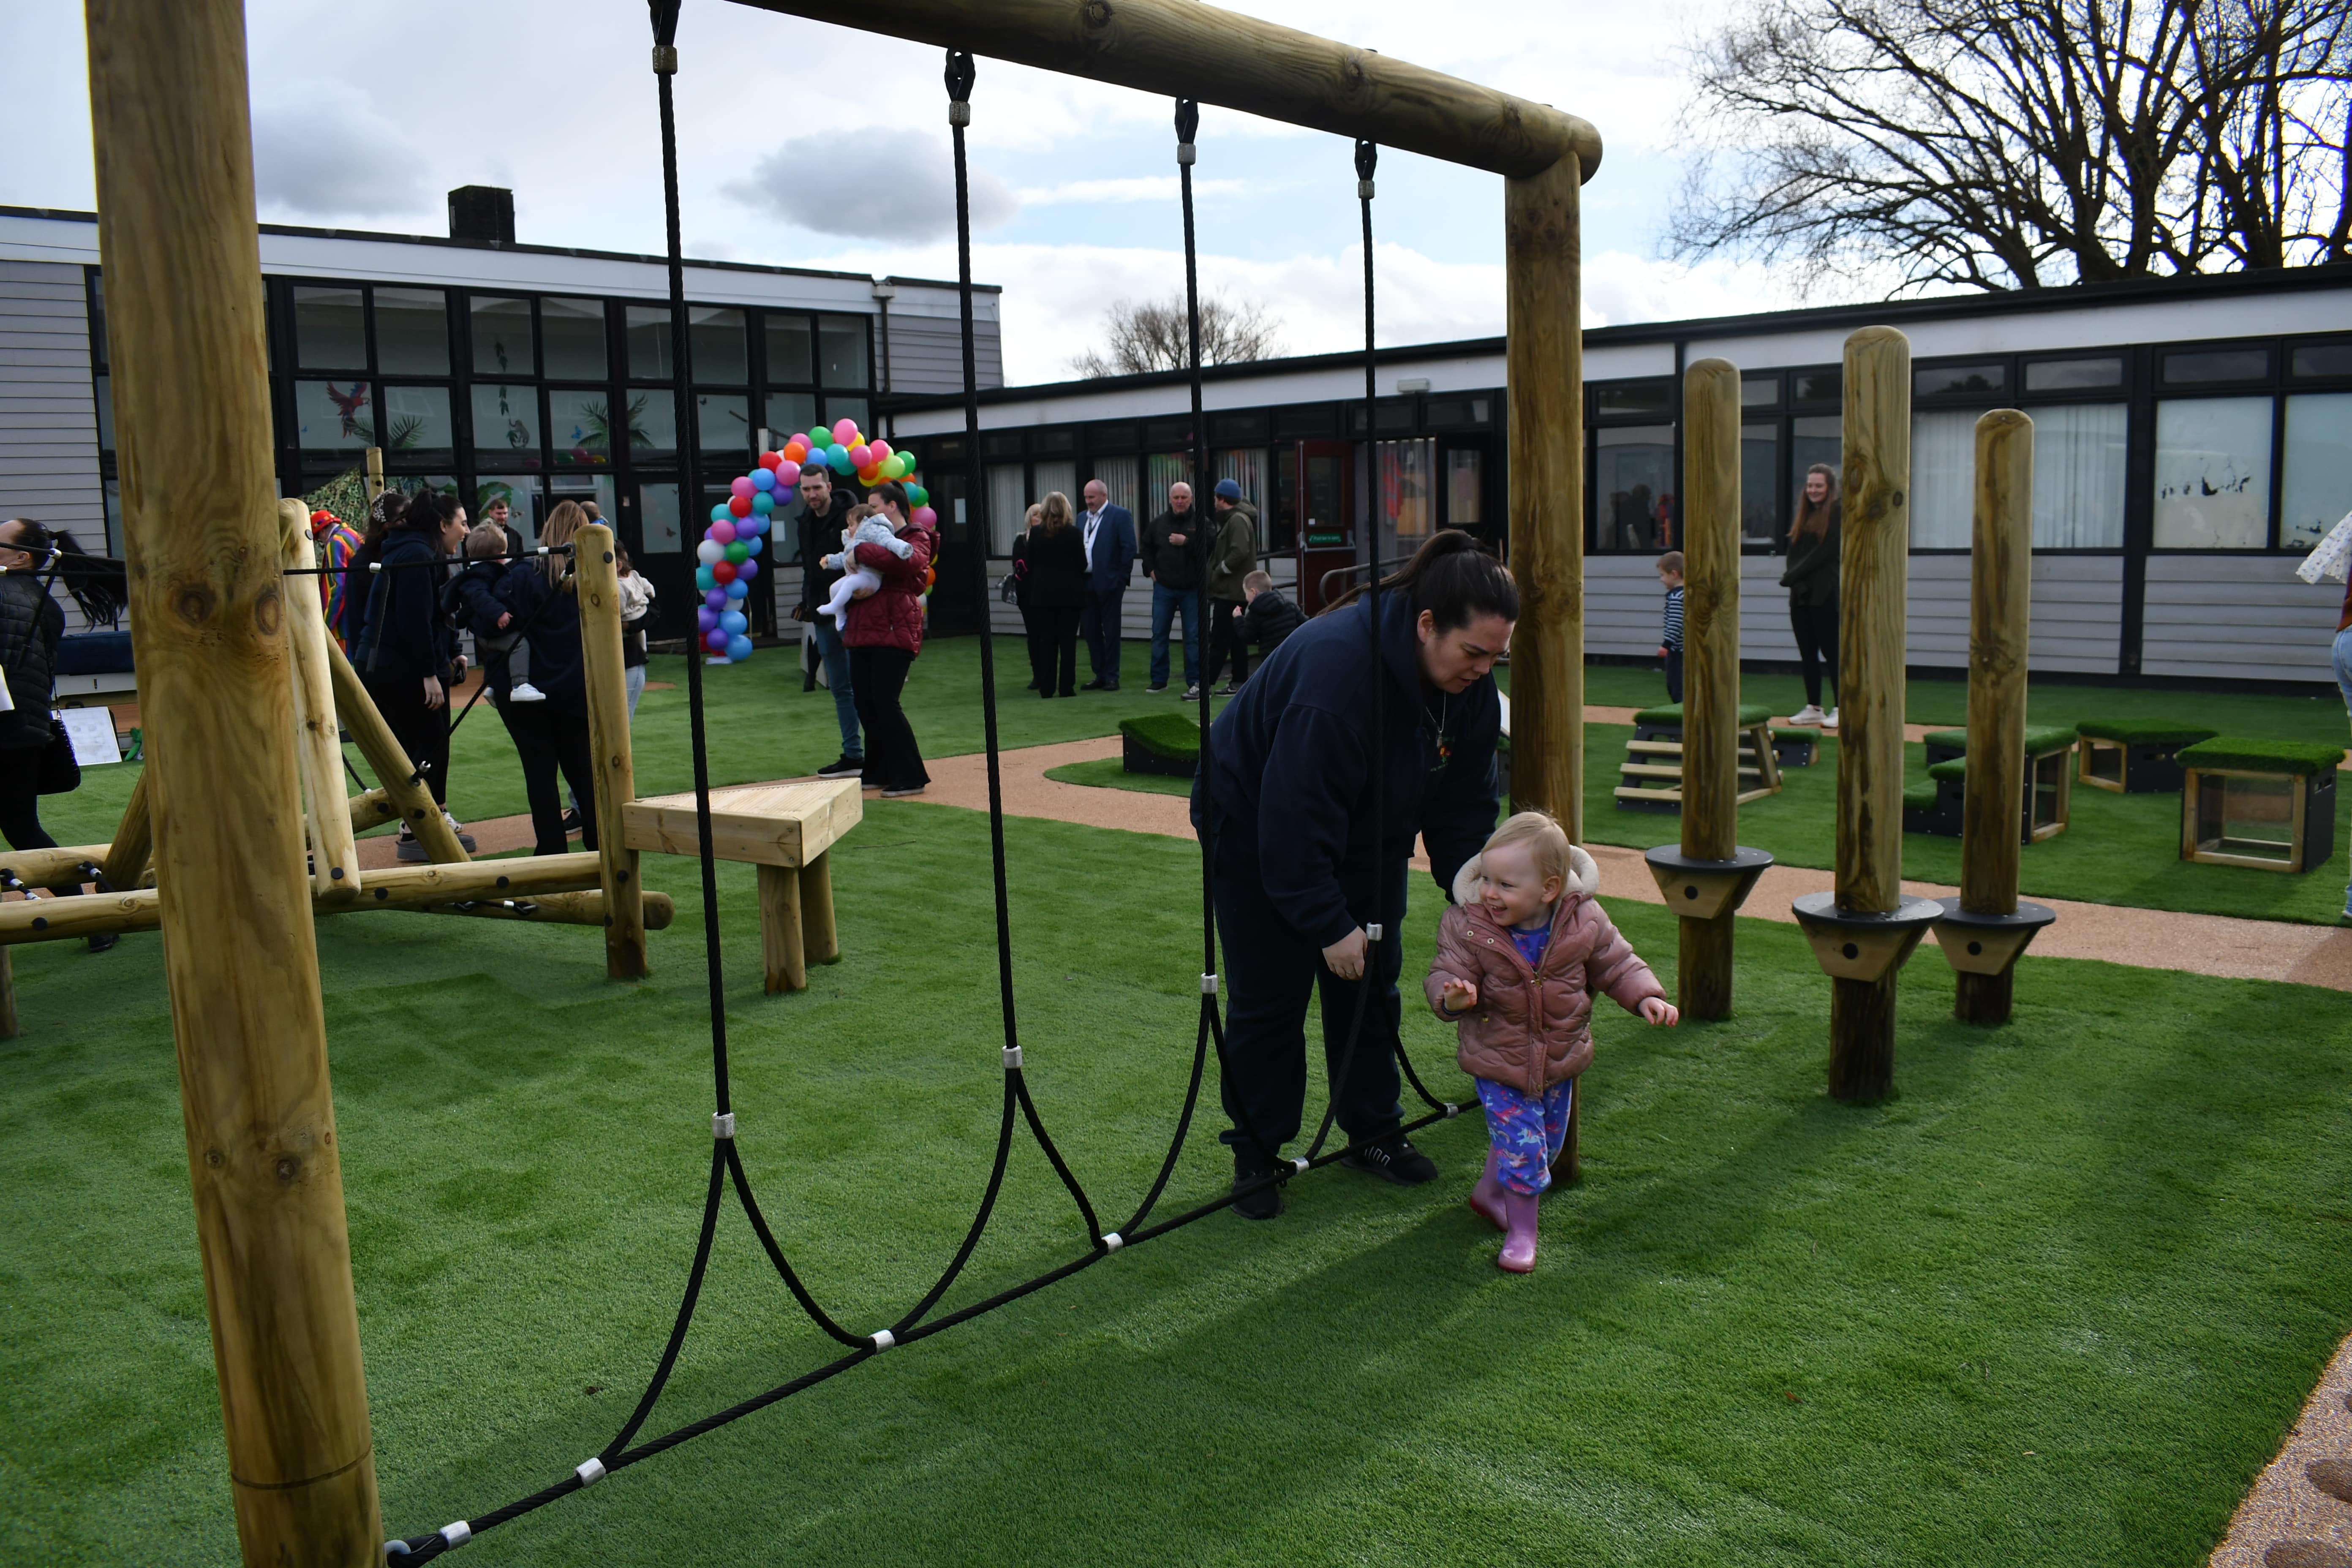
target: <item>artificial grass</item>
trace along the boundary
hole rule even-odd
[[[2081,721],[2076,727],[2082,736],[2110,741],[2128,745],[2184,745],[2212,738],[2219,731],[2162,720],[2115,720],[2095,719]]]
[[[2072,726],[2030,725],[2024,731],[2022,745],[2025,755],[2032,757],[2061,750],[2074,742],[2078,731]],[[1927,748],[1966,752],[1967,732],[1964,727],[1928,731],[1922,738]]]
[[[1641,710],[1633,716],[1636,726],[1678,728],[1683,724],[1684,710],[1682,703],[1671,703]],[[1765,723],[1771,714],[1770,707],[1756,703],[1739,703],[1737,709],[1737,725],[1745,728]]]
[[[1153,755],[1171,761],[1197,761],[1200,753],[1200,725],[1197,714],[1188,712],[1157,713],[1119,721],[1118,733],[1131,739]]]
[[[1302,1179],[1279,1222],[1213,1218],[730,1426],[481,1539],[495,1562],[1420,1563],[1530,1558],[1600,1564],[2200,1563],[2352,1320],[2352,1104],[2343,1093],[2352,1018],[2329,991],[2029,958],[2010,1029],[1953,1025],[1946,967],[1926,952],[1904,974],[1895,1102],[1850,1109],[1822,1096],[1827,989],[1796,931],[1743,920],[1736,1019],[1656,1031],[1604,1009],[1584,1115],[1585,1184],[1549,1199],[1538,1272],[1515,1279],[1492,1268],[1496,1237],[1460,1204],[1486,1142],[1475,1116],[1425,1133],[1442,1181],[1408,1192],[1332,1171]],[[709,1152],[703,978],[690,923],[654,936],[652,982],[603,981],[594,932],[385,914],[319,922],[343,1170],[387,1531],[420,1532],[561,1478],[615,1430],[661,1347],[691,1255]],[[16,950],[26,1025],[0,1088],[9,1332],[0,1345],[0,1559],[61,1563],[216,1563],[235,1553],[156,938],[136,935],[105,956],[58,944]],[[1001,1082],[985,818],[948,807],[880,803],[834,854],[845,959],[797,997],[760,997],[751,868],[722,869],[735,1106],[764,1208],[821,1298],[862,1329],[914,1298],[954,1246],[987,1173]],[[1149,1183],[1180,1101],[1196,1018],[1197,859],[1187,843],[1015,819],[1007,824],[1024,1037],[1042,1114],[1114,1224]],[[829,1359],[730,1210],[677,1375],[647,1432],[695,1417]],[[994,1226],[947,1309],[1076,1255],[1085,1237],[1042,1158],[1021,1148]],[[1442,1093],[1463,1094],[1444,1030],[1409,1007],[1408,1047]],[[1673,921],[1652,906],[1612,910],[1671,985]],[[1218,1190],[1224,1166],[1206,1137],[1181,1166],[1162,1213]],[[1425,963],[1437,893],[1415,876],[1405,950]],[[689,862],[648,857],[648,879],[692,906]]]
[[[2335,771],[2343,760],[2344,749],[2341,745],[2219,737],[2184,747],[2176,756],[2183,768],[2242,770],[2302,776]]]
[[[1192,788],[1192,778],[1163,774],[1126,772],[1121,758],[1114,757],[1060,765],[1045,770],[1044,776],[1057,782],[1096,787],[1114,788],[1189,797]]]

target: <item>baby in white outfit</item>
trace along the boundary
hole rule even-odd
[[[851,600],[869,595],[881,587],[880,576],[872,569],[856,563],[853,555],[856,545],[870,543],[887,548],[903,561],[911,555],[911,545],[897,537],[879,508],[861,506],[853,510],[844,534],[845,551],[821,557],[820,565],[845,574],[834,586],[819,613],[835,619],[838,627]]]

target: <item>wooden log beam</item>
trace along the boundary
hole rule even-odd
[[[78,885],[89,879],[81,868],[88,866],[102,867],[111,849],[110,845],[99,844],[23,850],[8,849],[0,852],[0,879],[9,879],[37,889],[71,882]]]
[[[1740,508],[1740,380],[1736,365],[1712,357],[1688,365],[1685,378],[1685,689],[1682,768],[1681,853],[1695,859],[1730,860],[1738,848]],[[1696,1020],[1715,1020],[1729,1016],[1733,993],[1734,914],[1727,910],[1708,920],[1678,918],[1677,1002],[1682,1012]]]
[[[852,12],[819,0],[743,0],[761,8],[1124,86],[1156,96],[1188,99],[1513,176],[1532,176],[1572,157],[1590,179],[1603,151],[1598,131],[1582,119],[1387,56],[1191,0],[870,0]]]
[[[635,798],[614,533],[604,523],[591,523],[576,533],[573,563],[594,775],[593,805],[604,871],[602,888],[610,921],[604,929],[608,977],[632,980],[648,973],[637,850],[627,847],[625,807]]]
[[[399,815],[423,844],[432,862],[460,865],[470,859],[424,783],[415,780],[415,768],[357,676],[342,649],[330,639],[327,647],[336,711]]]
[[[139,886],[146,875],[152,850],[152,817],[149,798],[151,773],[143,763],[115,835],[101,861],[101,872],[110,887],[127,889]]]
[[[349,797],[347,803],[349,820],[355,835],[399,820],[399,811],[391,802],[385,790],[379,786]]]
[[[246,1564],[363,1565],[381,1561],[381,1527],[299,811],[251,153],[245,19],[240,0],[88,0],[87,52],[131,626],[149,748],[158,891],[111,896],[158,903],[196,1222],[239,1544]]]
[[[2030,619],[2033,426],[2026,414],[1995,409],[1976,422],[1968,713],[1968,762],[1964,789],[1959,908],[1970,913],[2010,916],[2017,908],[2021,858]],[[1958,973],[1955,1014],[1963,1022],[1994,1025],[2008,1023],[2012,1005],[2013,968],[1996,974]]]
[[[1844,910],[1890,912],[1901,906],[1902,807],[1910,468],[1910,353],[1907,340],[1895,329],[1868,326],[1849,336],[1844,346],[1843,384],[1838,803],[1835,856],[1835,902]],[[1874,981],[1833,978],[1830,1079],[1832,1095],[1843,1100],[1873,1101],[1892,1093],[1897,965]]]
[[[361,885],[361,871],[345,792],[342,755],[326,648],[329,639],[314,576],[299,575],[289,578],[285,595],[299,770],[303,785],[314,897],[355,896]],[[278,507],[283,567],[307,570],[316,564],[306,507],[299,499],[281,499]]]
[[[546,924],[567,924],[603,927],[605,923],[605,905],[601,889],[571,892],[529,895],[520,899],[477,900],[458,903],[408,906],[414,912]],[[650,893],[643,896],[642,907],[647,930],[667,930],[675,921],[675,903],[668,894]]]
[[[1540,173],[1506,184],[1507,350],[1510,565],[1521,594],[1521,615],[1512,643],[1512,806],[1551,813],[1574,842],[1581,843],[1583,749],[1583,495],[1579,163],[1573,153]]]

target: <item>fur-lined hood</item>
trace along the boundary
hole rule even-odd
[[[1570,865],[1562,897],[1564,902],[1570,895],[1588,899],[1597,895],[1599,889],[1598,866],[1581,846],[1569,846]],[[1452,890],[1454,904],[1466,907],[1475,904],[1479,897],[1476,885],[1481,879],[1483,855],[1474,856],[1463,865],[1454,879]]]

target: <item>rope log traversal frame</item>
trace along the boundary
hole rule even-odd
[[[153,823],[184,1095],[241,1546],[247,1563],[422,1562],[620,1469],[835,1376],[881,1352],[938,1333],[1229,1205],[1248,1189],[1151,1221],[1189,1130],[1211,1047],[1223,1054],[1211,925],[1194,1062],[1174,1143],[1134,1216],[1108,1233],[1047,1134],[1024,1078],[1013,1003],[990,639],[982,613],[982,653],[1005,1044],[998,1150],[972,1227],[938,1280],[889,1328],[861,1335],[840,1325],[808,1294],[760,1211],[739,1154],[729,1087],[700,659],[688,661],[717,1108],[701,1236],[673,1331],[637,1407],[611,1442],[553,1485],[478,1518],[381,1545],[300,830],[293,816],[250,812],[257,767],[299,802],[261,364],[241,0],[198,0],[158,12],[91,0],[89,34],[102,246],[118,322],[126,523],[142,666],[183,700],[157,703]],[[1526,604],[1516,661],[1515,805],[1549,809],[1581,838],[1581,405],[1578,192],[1601,158],[1598,132],[1575,117],[1381,56],[1187,0],[998,0],[982,12],[957,0],[872,0],[857,26],[947,47],[960,208],[968,206],[964,141],[974,53],[1266,116],[1505,175],[1512,552]],[[647,1441],[635,1441],[672,1371],[704,1279],[722,1194],[731,1184],[783,1284],[845,1354],[782,1385]],[[935,1319],[929,1316],[969,1260],[1001,1191],[1017,1110],[1070,1194],[1092,1246],[1057,1268]],[[653,0],[677,380],[689,385],[673,105],[678,0]],[[968,427],[976,428],[968,222],[959,231]],[[282,984],[215,993],[203,974],[242,973],[266,952]],[[692,397],[682,396],[681,480],[698,494]],[[165,520],[163,483],[174,497],[220,497],[218,514]],[[1329,1114],[1307,1157],[1277,1165],[1275,1184],[1346,1155],[1322,1147]],[[219,821],[251,821],[260,837],[205,852]],[[743,0],[766,9],[836,22],[815,0]],[[1404,1063],[1430,1111],[1404,1123],[1408,1133],[1463,1110],[1433,1098]],[[214,1132],[230,1099],[248,1107],[242,1138]],[[210,876],[204,860],[243,849],[245,876]],[[234,778],[241,811],[208,812],[203,800]],[[1366,188],[1367,396],[1374,393]],[[284,1335],[291,1313],[309,1337]]]

